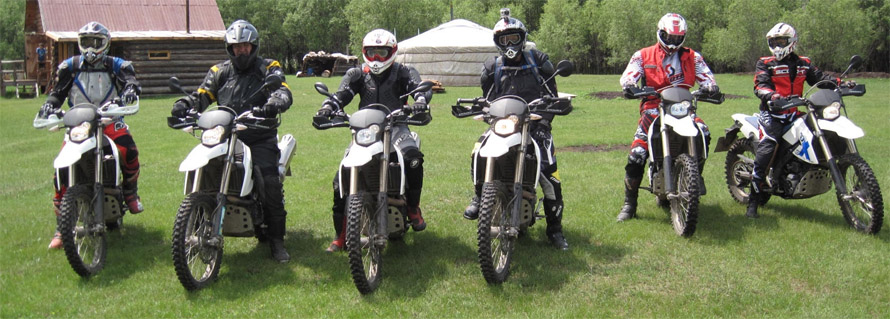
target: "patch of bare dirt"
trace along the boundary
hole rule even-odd
[[[616,145],[582,145],[563,147],[558,148],[558,151],[563,152],[606,152],[622,150],[627,150],[631,147],[628,143],[627,145],[620,144]]]

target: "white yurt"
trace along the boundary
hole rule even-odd
[[[489,58],[498,55],[498,51],[494,43],[492,30],[467,20],[461,19],[455,19],[418,35],[398,43],[399,52],[396,58],[397,62],[412,66],[418,70],[423,80],[435,80],[441,82],[443,86],[479,86],[481,73],[484,61]],[[534,43],[528,42],[526,48],[534,48]]]

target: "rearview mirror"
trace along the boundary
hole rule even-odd
[[[331,95],[329,92],[327,87],[324,83],[320,82],[316,82],[314,85],[315,88],[317,92],[321,94],[326,96],[331,97]]]
[[[574,70],[574,66],[572,62],[567,60],[562,60],[557,64],[557,68],[556,73],[561,76],[564,77],[568,76],[572,74]]]
[[[180,92],[184,91],[181,86],[180,80],[176,77],[174,76],[169,79],[169,87],[171,91],[176,92]]]

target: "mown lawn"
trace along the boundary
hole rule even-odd
[[[421,233],[409,233],[403,242],[392,242],[384,254],[384,282],[373,296],[360,296],[352,284],[345,255],[322,252],[333,236],[330,213],[332,176],[349,138],[347,130],[315,131],[309,123],[323,99],[311,86],[318,78],[290,78],[296,103],[285,115],[281,132],[295,134],[298,152],[292,163],[295,175],[285,181],[288,217],[286,245],[293,259],[285,266],[271,261],[267,247],[247,238],[227,238],[220,279],[207,289],[193,293],[186,292],[175,277],[170,254],[172,223],[182,195],[183,175],[177,171],[178,164],[198,141],[186,134],[167,128],[165,119],[175,97],[143,99],[140,113],[127,119],[139,147],[142,169],[139,190],[148,210],[139,216],[127,216],[123,230],[110,234],[106,268],[92,279],[82,280],[70,269],[62,252],[46,250],[55,222],[51,208],[52,161],[59,149],[63,133],[34,130],[30,124],[43,99],[0,99],[0,220],[0,317],[83,317],[87,318],[202,317],[814,317],[890,317],[889,229],[871,237],[855,232],[843,221],[833,193],[796,201],[773,199],[756,220],[744,218],[744,209],[727,194],[723,173],[724,152],[713,154],[704,171],[709,193],[702,201],[699,228],[691,239],[675,236],[666,213],[654,205],[651,195],[641,193],[640,218],[620,225],[614,221],[623,199],[622,184],[626,154],[638,117],[636,101],[595,99],[589,93],[618,90],[617,75],[577,75],[559,80],[561,91],[578,94],[573,114],[557,119],[554,132],[566,202],[564,226],[572,250],[558,253],[546,244],[543,222],[520,240],[509,281],[499,286],[485,284],[476,261],[475,225],[459,216],[470,197],[469,153],[484,124],[450,116],[450,106],[457,98],[481,95],[479,88],[450,88],[432,98],[433,123],[415,129],[423,139],[426,178],[422,204],[429,228]],[[890,131],[886,130],[890,103],[890,79],[857,79],[868,86],[867,96],[847,99],[849,117],[867,132],[857,145],[878,176],[885,200],[890,198]],[[751,75],[717,75],[723,92],[743,96],[720,105],[701,104],[699,113],[717,137],[731,124],[730,114],[755,112]],[[321,79],[334,88],[340,79]],[[606,151],[577,151],[593,148]]]

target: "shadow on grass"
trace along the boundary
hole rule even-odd
[[[106,238],[107,242],[106,263],[100,272],[89,279],[81,280],[85,284],[91,284],[106,285],[119,283],[132,275],[153,267],[157,263],[170,263],[170,247],[165,242],[166,236],[162,230],[149,230],[139,225],[127,224],[127,218],[134,218],[126,215],[123,226],[118,230],[108,232]]]
[[[700,239],[699,242],[704,244],[723,245],[732,242],[743,241],[748,228],[756,224],[759,229],[770,230],[778,229],[778,221],[772,216],[762,216],[756,220],[745,217],[746,206],[740,204],[731,206],[735,209],[729,215],[720,205],[700,204],[699,209],[699,217],[697,225],[696,232],[693,236]]]
[[[434,232],[426,231],[422,233],[409,232],[404,239],[390,241],[383,255],[382,273],[383,279],[376,295],[385,295],[380,292],[385,291],[387,301],[409,298],[422,298],[427,290],[437,282],[447,281],[453,276],[457,276],[454,272],[465,266],[475,266],[475,247],[470,247],[454,236],[444,236]]]
[[[847,223],[838,205],[828,205],[825,209],[817,210],[804,205],[799,201],[785,201],[779,198],[774,197],[767,205],[777,218],[791,217],[795,219],[813,222],[854,232],[859,232]],[[886,242],[890,241],[887,235],[882,236],[880,231],[876,237]],[[774,205],[777,199],[782,201],[782,205]],[[882,229],[886,228],[886,215]],[[761,219],[765,216],[761,212]]]

